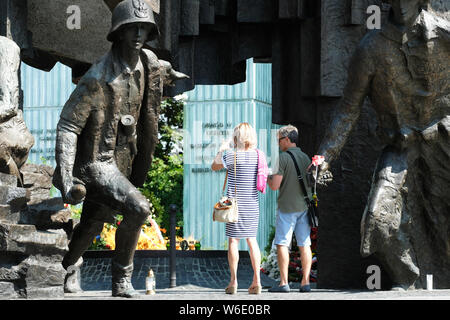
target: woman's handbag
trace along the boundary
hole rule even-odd
[[[258,156],[258,161],[257,182],[257,190],[264,194],[266,192],[266,188],[268,175],[268,168],[266,160],[265,155],[261,150],[256,149]]]
[[[225,196],[225,189],[227,181],[228,171],[226,174],[222,192],[224,196],[214,205],[213,214],[213,221],[222,222],[238,222],[238,209],[237,196],[236,181],[235,184],[235,198],[229,198]],[[236,178],[236,151],[234,157],[234,168],[235,180]]]
[[[318,211],[315,199],[309,199],[306,189],[304,180],[302,176],[295,158],[291,152],[287,151],[287,152],[291,157],[293,159],[296,170],[297,171],[298,179],[304,195],[304,199],[307,205],[308,209],[308,216],[310,225],[313,229],[318,227]]]

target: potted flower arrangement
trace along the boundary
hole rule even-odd
[[[261,267],[261,271],[268,276],[274,280],[279,281],[280,279],[280,274],[278,266],[277,255],[277,250],[276,246],[273,242],[274,232],[272,231],[273,234],[268,238],[272,238],[272,244],[270,248],[265,248],[270,250],[267,256],[263,260]],[[291,246],[290,254],[290,259],[288,267],[288,282],[301,282],[302,276],[302,270],[299,251],[294,237]],[[317,228],[313,228],[311,232],[311,237],[312,263],[310,277],[310,282],[317,282]]]

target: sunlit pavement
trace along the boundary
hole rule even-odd
[[[424,290],[398,291],[372,291],[342,290],[313,289],[308,293],[302,293],[295,289],[288,293],[271,293],[264,289],[260,295],[251,295],[247,293],[247,288],[239,289],[236,295],[225,294],[224,290],[214,289],[192,286],[181,286],[173,288],[157,290],[156,294],[152,295],[146,295],[144,290],[136,290],[140,294],[131,300],[450,300],[450,290],[434,290],[430,291]],[[95,300],[122,299],[129,300],[126,298],[117,298],[111,296],[111,291],[85,291],[81,293],[71,294],[65,294],[64,299],[71,300]]]

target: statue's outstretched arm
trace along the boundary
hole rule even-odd
[[[77,204],[83,200],[73,194],[75,190],[73,188],[76,181],[74,181],[73,172],[77,148],[78,135],[77,134],[66,129],[58,126],[55,150],[55,155],[56,161],[59,167],[60,181],[60,190],[66,203]]]
[[[92,110],[100,100],[102,90],[95,79],[88,79],[79,84],[67,102],[62,111],[60,120],[57,127],[57,133],[55,151],[55,158],[57,165],[57,169],[55,173],[54,182],[55,186],[60,190],[66,203],[75,204],[82,202],[86,193],[83,182],[73,176],[73,172],[77,151],[78,138],[84,128]]]
[[[332,112],[330,124],[319,147],[318,154],[324,156],[325,160],[320,167],[319,178],[322,177],[329,168],[329,164],[338,156],[346,142],[349,135],[356,123],[360,115],[362,105],[369,92],[374,72],[374,62],[370,56],[370,49],[361,44],[357,49],[350,62],[348,73],[348,79],[343,96],[336,108]]]

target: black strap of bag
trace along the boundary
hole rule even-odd
[[[293,161],[297,172],[297,176],[303,193],[304,195],[304,199],[308,207],[308,214],[310,225],[315,228],[318,227],[318,219],[316,211],[315,204],[314,200],[309,199],[304,180],[302,176],[296,160],[294,156],[290,151],[285,151],[289,154]]]

